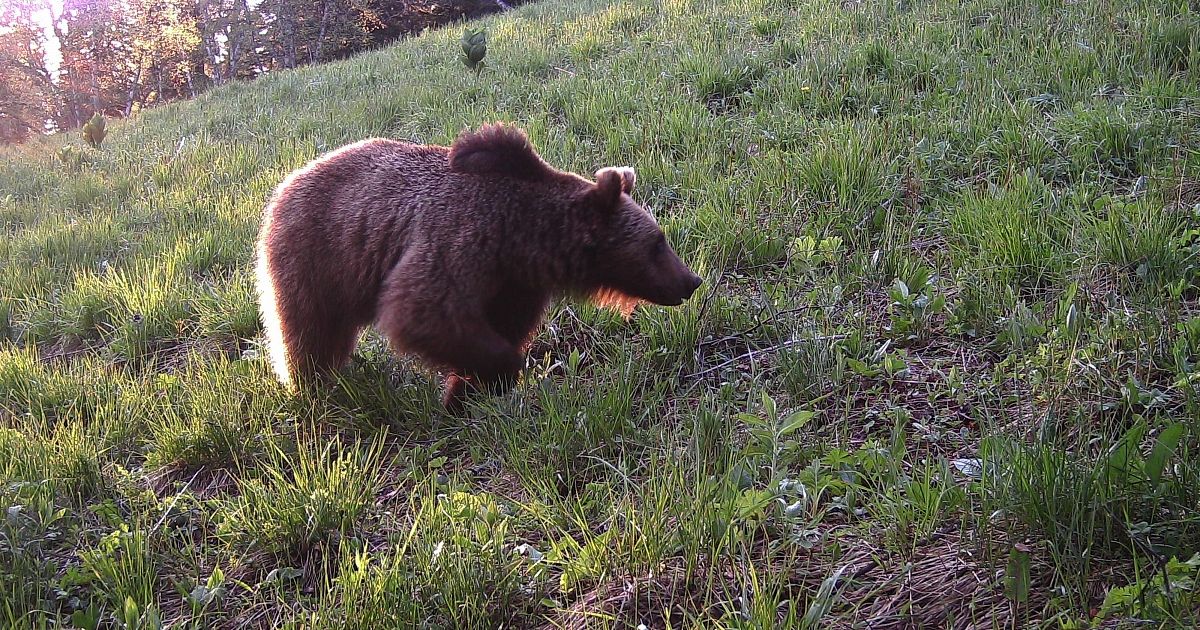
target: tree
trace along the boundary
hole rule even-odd
[[[372,41],[371,32],[383,26],[374,8],[373,0],[319,0],[308,2],[301,0],[264,0],[259,6],[263,19],[264,28],[260,34],[262,43],[266,50],[270,69],[289,68],[341,58],[369,47]]]
[[[202,75],[205,80],[217,85],[241,78],[252,78],[260,72],[257,38],[262,29],[262,20],[259,11],[251,8],[246,0],[193,0],[192,12],[198,26],[199,45],[192,55],[193,75],[198,78]]]
[[[127,19],[130,24],[135,76],[125,107],[125,115],[146,106],[168,101],[188,95],[189,57],[200,46],[200,34],[188,0],[127,0]]]
[[[515,5],[523,4],[523,0],[511,0],[507,2],[494,0],[373,0],[372,11],[379,23],[379,28],[371,30],[372,45],[384,45],[405,36],[418,33],[427,28],[431,28],[462,20],[476,18],[510,8]]]
[[[43,1],[8,0],[0,5],[0,143],[20,142],[45,131],[49,122],[55,118],[60,102],[60,95],[47,68],[45,36],[36,18],[39,12],[49,10]]]
[[[194,97],[213,86],[241,79],[250,79],[268,71],[343,58],[411,32],[456,19],[495,11],[508,4],[491,0],[169,0],[0,0],[0,143],[17,142],[44,131],[77,129],[98,113],[106,117],[124,117],[143,108],[181,98]],[[52,71],[47,61],[47,50],[59,49],[62,63]],[[47,20],[52,36],[44,31]]]
[[[78,128],[97,111],[109,116],[120,116],[125,113],[128,95],[138,82],[138,66],[134,35],[123,4],[117,0],[64,0],[62,13],[53,17],[52,25],[63,55],[58,81],[66,102],[57,125],[61,128]]]

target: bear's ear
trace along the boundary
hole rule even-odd
[[[466,131],[460,134],[450,148],[448,159],[451,170],[466,173],[507,175],[520,179],[535,180],[545,176],[546,166],[531,145],[525,133],[519,129],[501,124],[483,125],[478,131]]]
[[[595,185],[587,193],[588,202],[597,210],[608,211],[614,210],[618,207],[624,184],[624,179],[618,169],[606,168],[598,171]]]
[[[623,193],[630,194],[633,192],[636,180],[636,174],[634,169],[630,167],[605,167],[596,172],[596,177],[598,181],[604,172],[609,171],[614,171],[621,177],[621,187]]]

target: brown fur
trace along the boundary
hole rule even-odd
[[[552,174],[552,168],[545,164],[532,147],[525,135],[510,127],[499,125],[484,125],[477,133],[461,135],[449,150],[448,163],[451,170],[464,173],[508,175],[521,180],[538,180]]]
[[[525,349],[554,296],[580,294],[628,315],[639,302],[677,305],[692,294],[701,281],[673,252],[652,216],[629,197],[636,178],[631,168],[602,168],[594,181],[546,165],[519,129],[493,124],[461,135],[451,147],[417,145],[383,139],[367,139],[328,153],[289,175],[277,188],[265,210],[257,247],[258,291],[274,368],[282,381],[292,386],[299,377],[335,370],[348,361],[362,328],[374,324],[389,338],[396,351],[413,353],[448,371],[444,403],[457,407],[468,382],[498,391],[512,385],[523,366]]]

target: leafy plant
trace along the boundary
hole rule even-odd
[[[46,608],[53,609],[69,602],[56,602],[47,598],[47,594],[57,590],[63,593],[63,601],[69,597],[65,589],[56,589],[55,575],[61,568],[54,552],[70,542],[69,537],[71,521],[66,510],[56,505],[49,485],[29,483],[14,483],[0,488],[0,588],[0,622],[18,628],[18,620],[12,618],[14,610]]]
[[[84,141],[90,146],[96,149],[100,149],[107,134],[105,118],[99,112],[95,112],[92,118],[82,126],[82,133]]]
[[[463,32],[461,43],[463,53],[462,62],[470,69],[479,74],[485,65],[484,60],[487,50],[487,38],[486,31],[482,29],[468,29]]]
[[[84,155],[78,148],[70,144],[65,144],[56,151],[54,155],[58,161],[71,170],[77,170],[81,168],[84,160]]]
[[[154,596],[155,587],[158,576],[158,568],[151,557],[147,530],[121,522],[117,527],[101,538],[97,545],[82,554],[83,565],[106,595],[121,628],[132,630],[154,630],[162,627]]]
[[[861,359],[850,357],[846,358],[847,366],[850,370],[863,377],[872,378],[882,375],[886,377],[889,381],[902,375],[908,369],[907,358],[907,352],[903,349],[890,350],[891,344],[890,339],[882,344],[865,359]]]
[[[836,236],[825,237],[818,239],[810,235],[805,235],[791,239],[789,251],[789,264],[798,271],[807,273],[822,265],[833,265],[844,253],[843,239]]]
[[[786,415],[780,415],[775,401],[768,393],[762,392],[763,414],[739,413],[736,417],[749,427],[750,441],[746,449],[747,456],[765,457],[768,472],[773,486],[786,475],[786,466],[790,456],[796,453],[802,444],[791,436],[807,425],[817,414],[812,410],[798,410]]]
[[[1133,618],[1162,622],[1173,622],[1177,627],[1192,626],[1200,619],[1200,552],[1184,562],[1172,556],[1161,569],[1144,578],[1127,585],[1114,588],[1108,591],[1093,621],[1099,627],[1106,620],[1116,618]]]
[[[191,608],[193,615],[201,618],[209,609],[218,604],[227,594],[228,589],[224,572],[219,567],[215,567],[204,583],[195,585],[189,592],[180,585],[180,593]]]
[[[946,310],[946,297],[937,291],[937,276],[927,268],[921,266],[907,282],[897,278],[889,292],[892,301],[890,308],[892,319],[889,329],[895,339],[907,342],[919,342],[926,339],[934,319]]]
[[[161,630],[164,626],[157,608],[153,605],[141,606],[131,597],[127,597],[115,615],[118,627],[124,630]]]

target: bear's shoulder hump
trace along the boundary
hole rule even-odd
[[[527,180],[542,179],[550,170],[531,145],[526,134],[518,128],[500,124],[485,125],[478,130],[464,132],[457,137],[450,149],[448,158],[451,170],[464,173],[489,174],[499,174]]]

